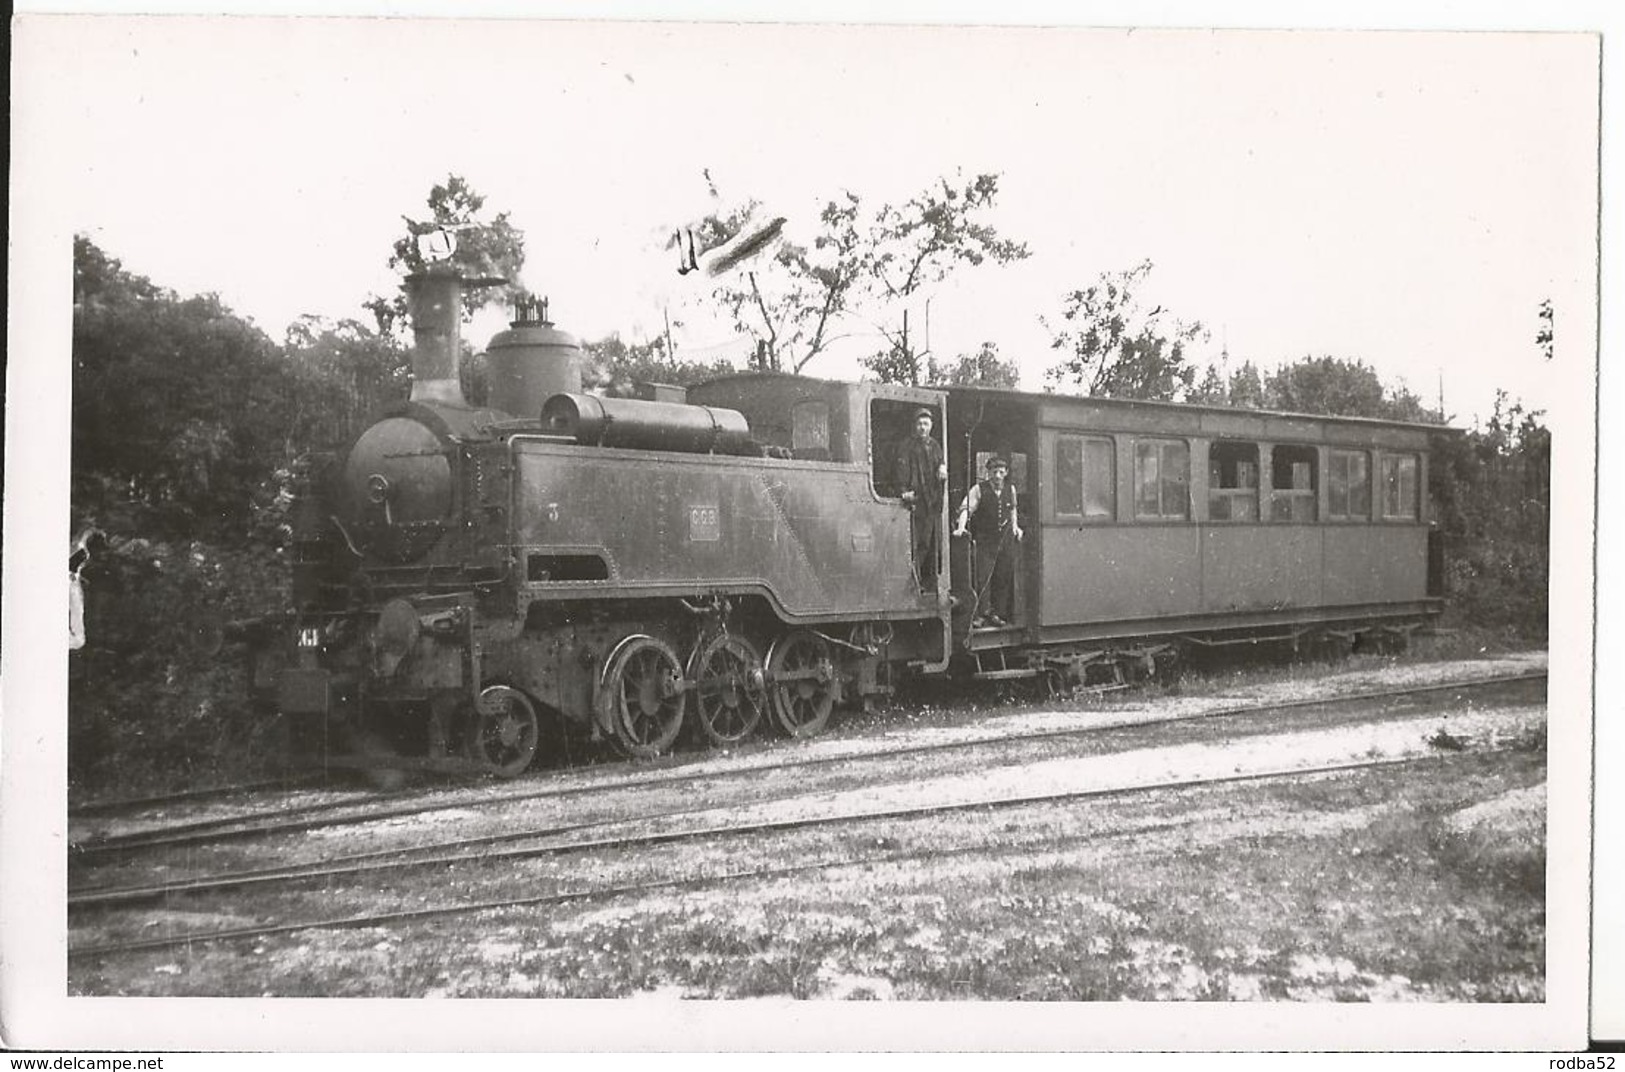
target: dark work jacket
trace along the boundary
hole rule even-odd
[[[899,455],[896,468],[896,479],[901,491],[913,491],[916,497],[914,507],[934,512],[940,509],[943,495],[943,485],[938,474],[943,461],[942,447],[934,438],[912,435],[905,443]]]
[[[1002,532],[1009,528],[1015,511],[1016,501],[1014,486],[1007,479],[1002,494],[995,493],[990,480],[978,481],[979,494],[977,508],[968,518],[967,529],[979,542],[998,538]]]

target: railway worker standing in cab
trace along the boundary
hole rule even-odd
[[[947,470],[941,445],[933,434],[933,416],[931,410],[922,407],[914,413],[915,433],[905,443],[898,456],[896,476],[897,485],[903,488],[900,499],[911,508],[911,530],[913,557],[922,594],[935,595],[939,570],[939,519],[943,503]]]
[[[1014,620],[1014,571],[1015,547],[1024,535],[1018,521],[1016,491],[1008,481],[1009,463],[1005,458],[995,455],[986,462],[987,477],[971,487],[959,511],[953,535],[960,538],[968,531],[972,537],[976,603],[972,627],[1004,627]]]

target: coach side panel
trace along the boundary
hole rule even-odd
[[[1263,498],[1209,482],[1214,437],[1195,428],[1159,427],[1140,417],[1144,426],[1129,433],[1087,427],[1043,429],[1039,437],[1037,525],[1038,625],[1054,627],[1177,618],[1222,621],[1225,617],[1323,611],[1333,618],[1339,609],[1418,603],[1427,599],[1426,455],[1415,435],[1377,429],[1370,444],[1346,428],[1328,433],[1334,447],[1275,443],[1255,435],[1267,473],[1271,454],[1291,450],[1308,456],[1313,479],[1274,494],[1309,498],[1295,506],[1311,520],[1255,520],[1284,511],[1273,506],[1267,476]],[[1330,463],[1338,452],[1362,456],[1368,483],[1362,500],[1331,497]],[[1216,499],[1247,498],[1255,521],[1218,521],[1209,518],[1210,490]],[[1172,458],[1178,465],[1179,486],[1159,492],[1150,476],[1159,457],[1165,473]],[[1288,430],[1302,441],[1321,432],[1298,421]],[[1391,470],[1403,477],[1385,487],[1380,475]],[[1349,502],[1362,501],[1360,517],[1350,516]],[[1235,432],[1256,431],[1238,416]]]

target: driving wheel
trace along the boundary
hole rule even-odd
[[[826,640],[809,630],[796,630],[778,639],[772,647],[768,659],[769,696],[777,723],[784,732],[793,737],[810,737],[822,731],[829,719],[839,692],[837,673]]]
[[[700,648],[693,659],[690,676],[695,681],[693,707],[700,728],[710,742],[716,745],[727,745],[746,739],[760,722],[767,701],[761,656],[744,637],[725,633],[713,636]]]
[[[622,642],[606,668],[599,699],[608,707],[609,721],[619,745],[628,755],[638,758],[654,758],[669,749],[681,730],[686,699],[683,687],[683,674],[678,658],[669,645],[653,637],[638,634]]]

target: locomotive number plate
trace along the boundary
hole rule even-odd
[[[313,627],[299,628],[297,646],[302,649],[315,649],[320,647],[320,629]]]
[[[714,542],[720,540],[720,518],[719,507],[712,505],[690,505],[689,510],[690,523],[688,539],[692,542]]]

